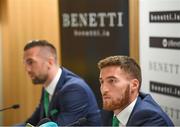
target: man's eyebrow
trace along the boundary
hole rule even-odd
[[[31,60],[33,59],[30,58],[26,59],[26,61],[33,61]]]
[[[114,76],[110,76],[105,79],[116,78],[115,76]]]
[[[34,60],[30,58],[29,58],[22,61],[25,62],[29,62]]]
[[[111,78],[117,79],[117,77],[113,76],[109,76],[104,79],[113,79]],[[99,80],[102,80],[101,76],[100,78],[99,76]]]

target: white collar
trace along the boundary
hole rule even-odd
[[[50,95],[51,96],[52,96],[55,90],[57,84],[60,78],[62,71],[61,67],[60,69],[59,67],[57,74],[56,75],[47,87],[45,88],[46,90]]]
[[[126,125],[130,116],[131,113],[134,107],[137,100],[137,96],[136,98],[133,102],[120,112],[117,116],[118,119],[122,125]]]

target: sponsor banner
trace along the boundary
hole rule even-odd
[[[163,94],[168,96],[179,97],[180,97],[180,86],[171,84],[164,83],[160,82],[162,83],[154,81],[150,81],[149,85],[150,89],[150,92],[153,92]]]
[[[150,93],[156,101],[170,117],[173,121],[175,125],[180,125],[180,66],[180,9],[180,0],[149,0],[151,1],[144,0],[140,0],[140,63],[142,70],[142,78],[143,78],[141,90]]]
[[[88,82],[95,92],[99,102],[101,97],[99,89],[99,83],[98,79],[99,74],[97,66],[97,62],[101,59],[108,56],[113,55],[129,55],[129,28],[128,23],[129,25],[128,16],[128,0],[115,0],[111,1],[111,0],[106,1],[102,0],[60,0],[59,4],[60,12],[61,48],[62,64],[76,73],[82,76]]]
[[[150,43],[149,44],[151,48],[158,48],[173,49],[178,49],[179,51],[180,47],[180,38],[170,37],[150,37],[150,42],[149,40]]]
[[[176,23],[180,22],[180,11],[179,10],[177,11],[154,11],[150,12],[149,16],[150,22],[159,22],[164,23],[162,22],[167,23],[169,23],[167,22],[172,23],[174,23],[172,22]]]

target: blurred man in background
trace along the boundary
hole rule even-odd
[[[75,74],[63,67],[59,67],[57,63],[57,55],[55,47],[51,44],[45,40],[33,40],[25,45],[24,50],[24,59],[23,57],[25,68],[31,79],[34,84],[42,84],[43,86],[41,99],[39,104],[35,111],[32,115],[26,122],[31,124],[35,126],[41,120],[46,117],[61,126],[69,125],[73,123],[82,125],[93,126],[97,126],[101,125],[100,112],[94,95],[92,91],[85,81],[81,78]],[[83,120],[79,121],[80,118],[84,118]]]

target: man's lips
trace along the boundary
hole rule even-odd
[[[111,97],[109,96],[103,96],[103,98],[104,100],[109,99],[111,99]]]

